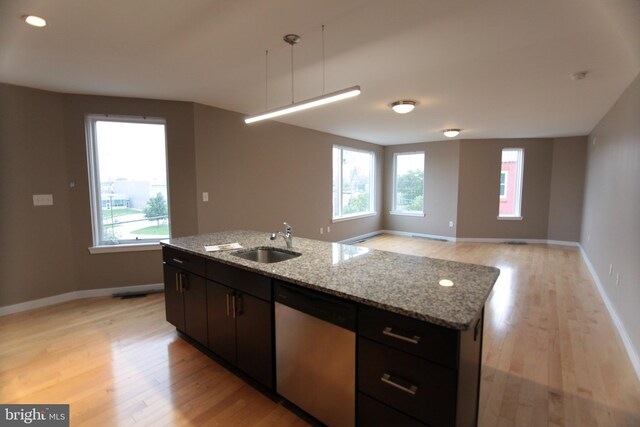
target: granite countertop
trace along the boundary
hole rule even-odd
[[[241,230],[236,230],[169,239],[161,242],[163,246],[171,247],[288,282],[403,315],[454,329],[467,330],[482,308],[500,272],[498,268],[402,254],[348,245],[307,239],[294,236],[292,251],[302,253],[299,257],[276,263],[267,264],[247,260],[231,255],[236,251],[218,252],[206,252],[204,246],[237,242],[245,248],[271,246],[286,249],[285,241],[280,237],[274,242],[269,239],[270,233]],[[455,285],[444,287],[438,284],[441,279],[451,280]]]

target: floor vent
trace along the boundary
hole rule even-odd
[[[357,240],[349,241],[348,244],[355,244],[364,242],[371,239],[382,235],[383,234],[379,233],[377,234],[363,238]]]
[[[513,245],[527,245],[527,242],[519,241],[505,241],[504,244]]]
[[[115,298],[125,299],[136,298],[144,297],[150,294],[165,292],[162,290],[149,290],[147,291],[137,291],[127,292],[115,293],[111,295]]]
[[[440,238],[425,236],[415,235],[411,235],[411,237],[415,238],[419,238],[436,241],[443,242],[448,242],[448,240]]]

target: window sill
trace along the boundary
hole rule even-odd
[[[521,220],[524,218],[521,216],[498,216],[497,219],[500,220]]]
[[[111,245],[93,246],[88,248],[90,254],[97,254],[112,253],[127,252],[150,251],[160,250],[161,246],[157,241],[152,243],[132,244]]]
[[[366,218],[367,217],[376,216],[378,212],[369,212],[369,213],[353,215],[351,216],[347,216],[335,218],[332,219],[332,223],[340,222],[345,221],[356,219]]]
[[[395,211],[391,211],[389,212],[391,215],[404,216],[421,217],[425,217],[425,216],[424,212],[411,212]]]

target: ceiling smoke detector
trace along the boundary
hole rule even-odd
[[[571,74],[570,78],[575,81],[585,79],[589,71],[581,71],[579,72],[578,72]]]

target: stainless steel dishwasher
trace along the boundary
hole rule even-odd
[[[332,427],[353,426],[355,422],[355,354],[356,338],[355,334],[356,316],[355,305],[320,293],[276,283],[275,289],[276,366],[277,390],[279,394],[323,423]]]

